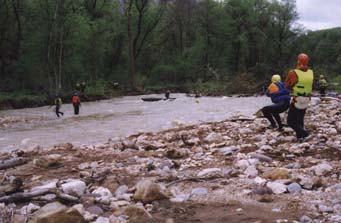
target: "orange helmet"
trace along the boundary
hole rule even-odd
[[[298,59],[297,63],[299,67],[307,67],[308,65],[309,59],[307,54],[302,53],[298,55]]]

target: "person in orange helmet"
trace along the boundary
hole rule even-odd
[[[297,65],[295,69],[289,71],[285,83],[285,87],[291,91],[292,98],[288,113],[287,124],[296,132],[297,140],[301,142],[305,141],[312,136],[305,130],[304,125],[304,118],[305,114],[310,102],[310,96],[311,96],[314,77],[313,71],[308,68],[309,58],[307,54],[302,53],[298,55],[297,61]]]

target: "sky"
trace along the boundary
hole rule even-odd
[[[297,10],[299,14],[299,18],[298,23],[303,25],[306,29],[313,30],[318,30],[331,28],[336,27],[341,27],[341,0],[296,0],[297,6]]]

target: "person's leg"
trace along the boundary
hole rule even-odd
[[[75,110],[75,114],[78,115],[79,113],[79,105],[76,105]]]
[[[265,118],[267,118],[273,128],[277,127],[276,126],[276,124],[272,116],[272,106],[267,106],[263,108],[262,111],[263,114]]]
[[[295,132],[298,139],[302,137],[301,135],[300,128],[298,122],[299,122],[298,115],[298,109],[295,107],[293,103],[292,103],[289,108],[287,119],[287,123]]]
[[[59,107],[57,106],[56,105],[55,112],[58,118],[60,117],[59,114]]]
[[[281,113],[285,111],[289,108],[290,101],[288,100],[284,101],[282,101],[276,104],[272,107],[272,114],[276,121],[278,125],[279,129],[282,129],[283,127],[280,116],[280,112]]]

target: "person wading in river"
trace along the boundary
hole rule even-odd
[[[274,75],[273,75],[271,79],[272,83],[269,86],[266,91],[266,96],[271,97],[271,101],[275,104],[269,106],[265,106],[262,110],[263,115],[269,120],[270,124],[271,125],[267,128],[273,129],[277,127],[278,127],[279,132],[283,130],[283,126],[281,121],[280,114],[281,113],[285,111],[289,108],[290,100],[290,91],[285,88],[283,82],[282,84],[280,75],[276,74]],[[276,124],[277,121],[277,126]]]
[[[63,117],[64,113],[60,111],[60,110],[62,103],[62,99],[58,96],[60,95],[56,94],[56,97],[54,101],[55,107],[55,112],[58,118],[60,117],[60,113]]]
[[[308,55],[301,53],[298,57],[296,69],[289,71],[285,83],[285,88],[292,90],[292,100],[289,108],[287,120],[288,125],[296,132],[297,139],[299,142],[303,142],[310,138],[311,135],[304,129],[304,118],[305,114],[310,102],[312,90],[314,75],[312,70],[308,68],[308,64],[309,60]]]
[[[72,103],[74,108],[74,114],[77,115],[79,114],[79,108],[81,105],[79,95],[78,91],[77,93],[76,91],[73,95],[72,99]]]

